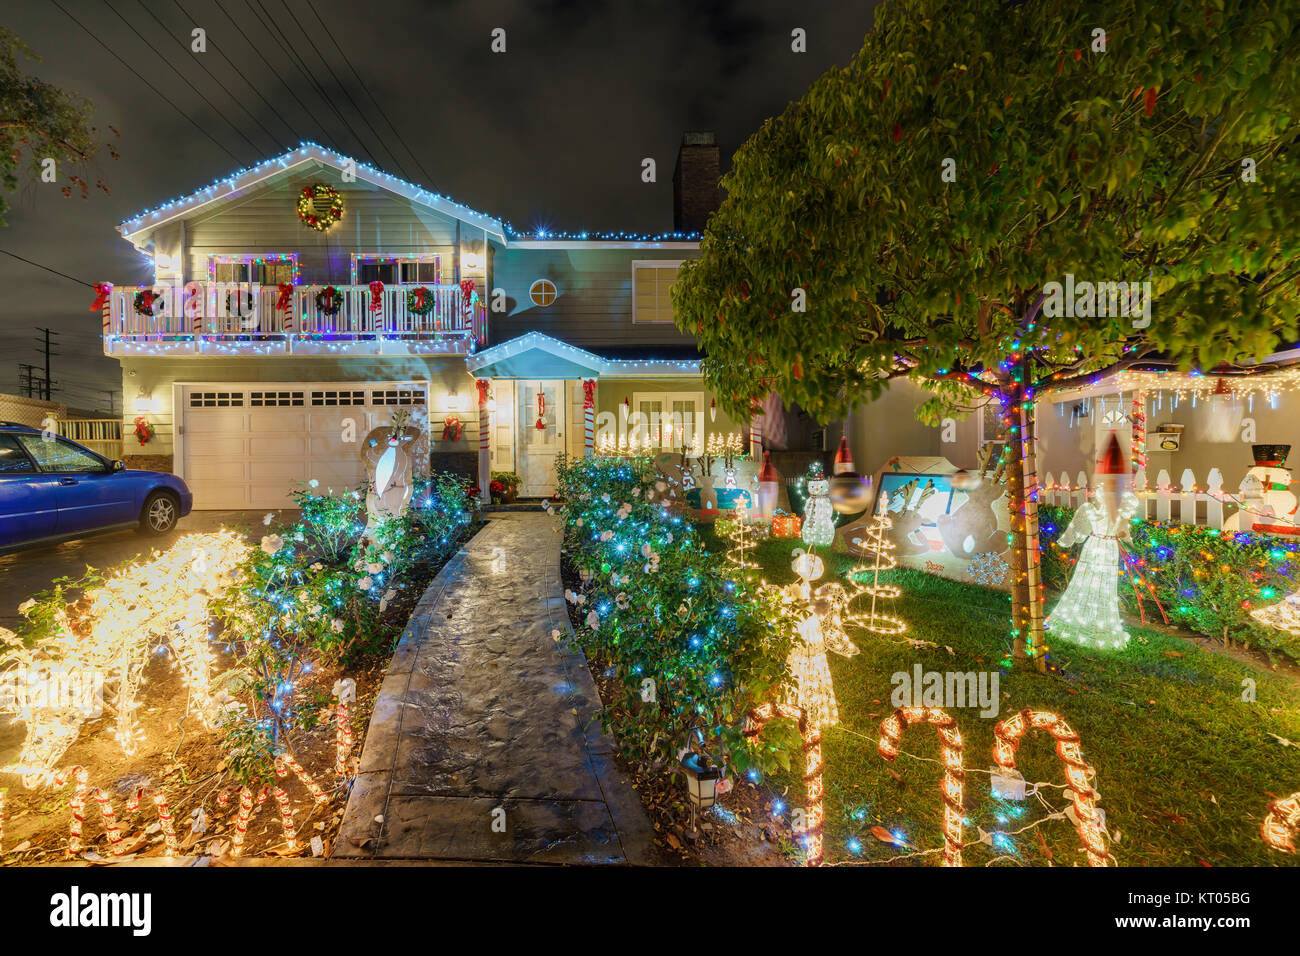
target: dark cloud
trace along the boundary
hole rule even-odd
[[[532,3],[290,0],[58,0],[96,36],[93,40],[51,2],[10,4],[2,19],[43,58],[33,71],[92,100],[96,125],[118,128],[120,160],[98,159],[88,179],[103,177],[113,192],[64,200],[53,186],[27,184],[11,197],[10,227],[0,230],[0,246],[84,281],[138,282],[149,277],[143,260],[114,230],[125,217],[196,188],[302,140],[314,140],[380,166],[524,228],[658,231],[671,228],[671,169],[682,130],[714,129],[725,160],[767,117],[781,110],[827,68],[849,61],[870,26],[873,3],[751,1],[650,3],[541,0]],[[87,312],[91,290],[0,255],[0,286],[9,295],[0,324],[0,391],[16,391],[18,362],[39,363],[34,328],[46,325],[61,332],[54,372],[70,403],[87,406],[121,383],[116,362],[101,356],[98,319]],[[208,54],[189,53],[189,33],[195,25],[207,30]],[[643,185],[638,174],[644,156],[657,159],[659,182]],[[507,53],[492,54],[489,35],[495,26],[507,30]],[[807,30],[808,54],[790,53],[790,30]],[[401,134],[395,136],[370,96]]]

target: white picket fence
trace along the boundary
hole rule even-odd
[[[1199,484],[1191,470],[1185,468],[1177,485],[1172,482],[1169,472],[1163,469],[1158,473],[1154,487],[1149,484],[1144,469],[1139,469],[1134,478],[1134,490],[1140,499],[1139,516],[1165,524],[1191,524],[1222,530],[1225,518],[1237,511],[1236,495],[1223,489],[1223,477],[1219,468],[1211,468],[1204,485]],[[1043,504],[1077,508],[1093,495],[1088,475],[1081,470],[1072,482],[1066,471],[1055,476],[1049,471],[1042,474],[1039,502]]]

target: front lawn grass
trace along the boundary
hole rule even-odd
[[[1019,749],[1018,764],[1027,781],[1056,784],[1041,790],[1049,808],[1032,795],[1018,804],[993,798],[990,786],[994,724],[1022,708],[1047,709],[1062,716],[1078,734],[1112,835],[1110,850],[1122,866],[1296,866],[1300,857],[1270,849],[1261,841],[1260,824],[1270,799],[1300,790],[1300,746],[1287,746],[1272,735],[1300,744],[1300,686],[1289,676],[1205,650],[1192,642],[1130,623],[1131,642],[1122,652],[1097,652],[1062,642],[1050,650],[1058,672],[1042,675],[1024,667],[998,667],[1010,648],[1009,597],[1001,592],[905,569],[881,574],[904,592],[887,610],[908,622],[908,634],[892,638],[861,632],[851,635],[862,652],[851,659],[829,654],[841,722],[824,730],[826,863],[938,863],[942,860],[940,780],[938,732],[919,724],[906,731],[900,757],[891,766],[877,754],[880,721],[893,711],[891,676],[920,664],[927,671],[998,671],[1001,701],[999,717],[981,718],[978,707],[954,710],[964,742],[966,777],[965,865],[1087,865],[1077,833],[1067,819],[1050,820],[1014,834],[1069,804],[1062,765],[1046,732],[1033,731]],[[791,551],[803,542],[770,538],[751,551],[771,584],[792,583]],[[768,782],[787,793],[787,805],[803,805],[802,785],[792,776]],[[829,582],[852,566],[849,558],[822,551]],[[911,844],[903,847],[877,839],[872,830],[881,827]],[[1245,679],[1255,681],[1256,702],[1242,701]],[[706,529],[703,533],[719,554],[728,546]],[[982,832],[993,834],[999,849],[978,841]]]

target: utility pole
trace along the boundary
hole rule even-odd
[[[51,374],[51,356],[61,354],[51,351],[51,336],[60,334],[47,328],[40,328],[36,330],[44,334],[43,348],[45,363],[44,392],[42,397],[47,401],[51,400],[52,385]]]

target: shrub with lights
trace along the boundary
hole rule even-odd
[[[602,719],[630,760],[675,766],[680,752],[689,748],[734,771],[787,769],[802,745],[793,721],[774,721],[753,744],[744,737],[744,719],[755,707],[778,696],[788,680],[786,666],[794,633],[777,605],[735,577],[727,563],[705,549],[694,528],[668,499],[670,487],[649,458],[560,457],[557,464],[559,491],[564,500],[564,550],[582,583],[565,593],[580,622],[575,631],[581,648],[609,669],[619,696],[607,703]]]
[[[1300,542],[1263,534],[1227,532],[1194,525],[1171,525],[1139,520],[1132,525],[1132,541],[1125,544],[1127,582],[1121,582],[1119,599],[1126,612],[1160,621],[1160,613],[1151,597],[1157,599],[1172,622],[1218,640],[1232,639],[1300,660],[1300,636],[1262,626],[1250,616],[1253,610],[1277,601],[1295,589],[1300,579]],[[1064,588],[1071,571],[1072,554],[1056,543],[1073,516],[1073,508],[1041,506],[1044,581],[1049,587]]]

